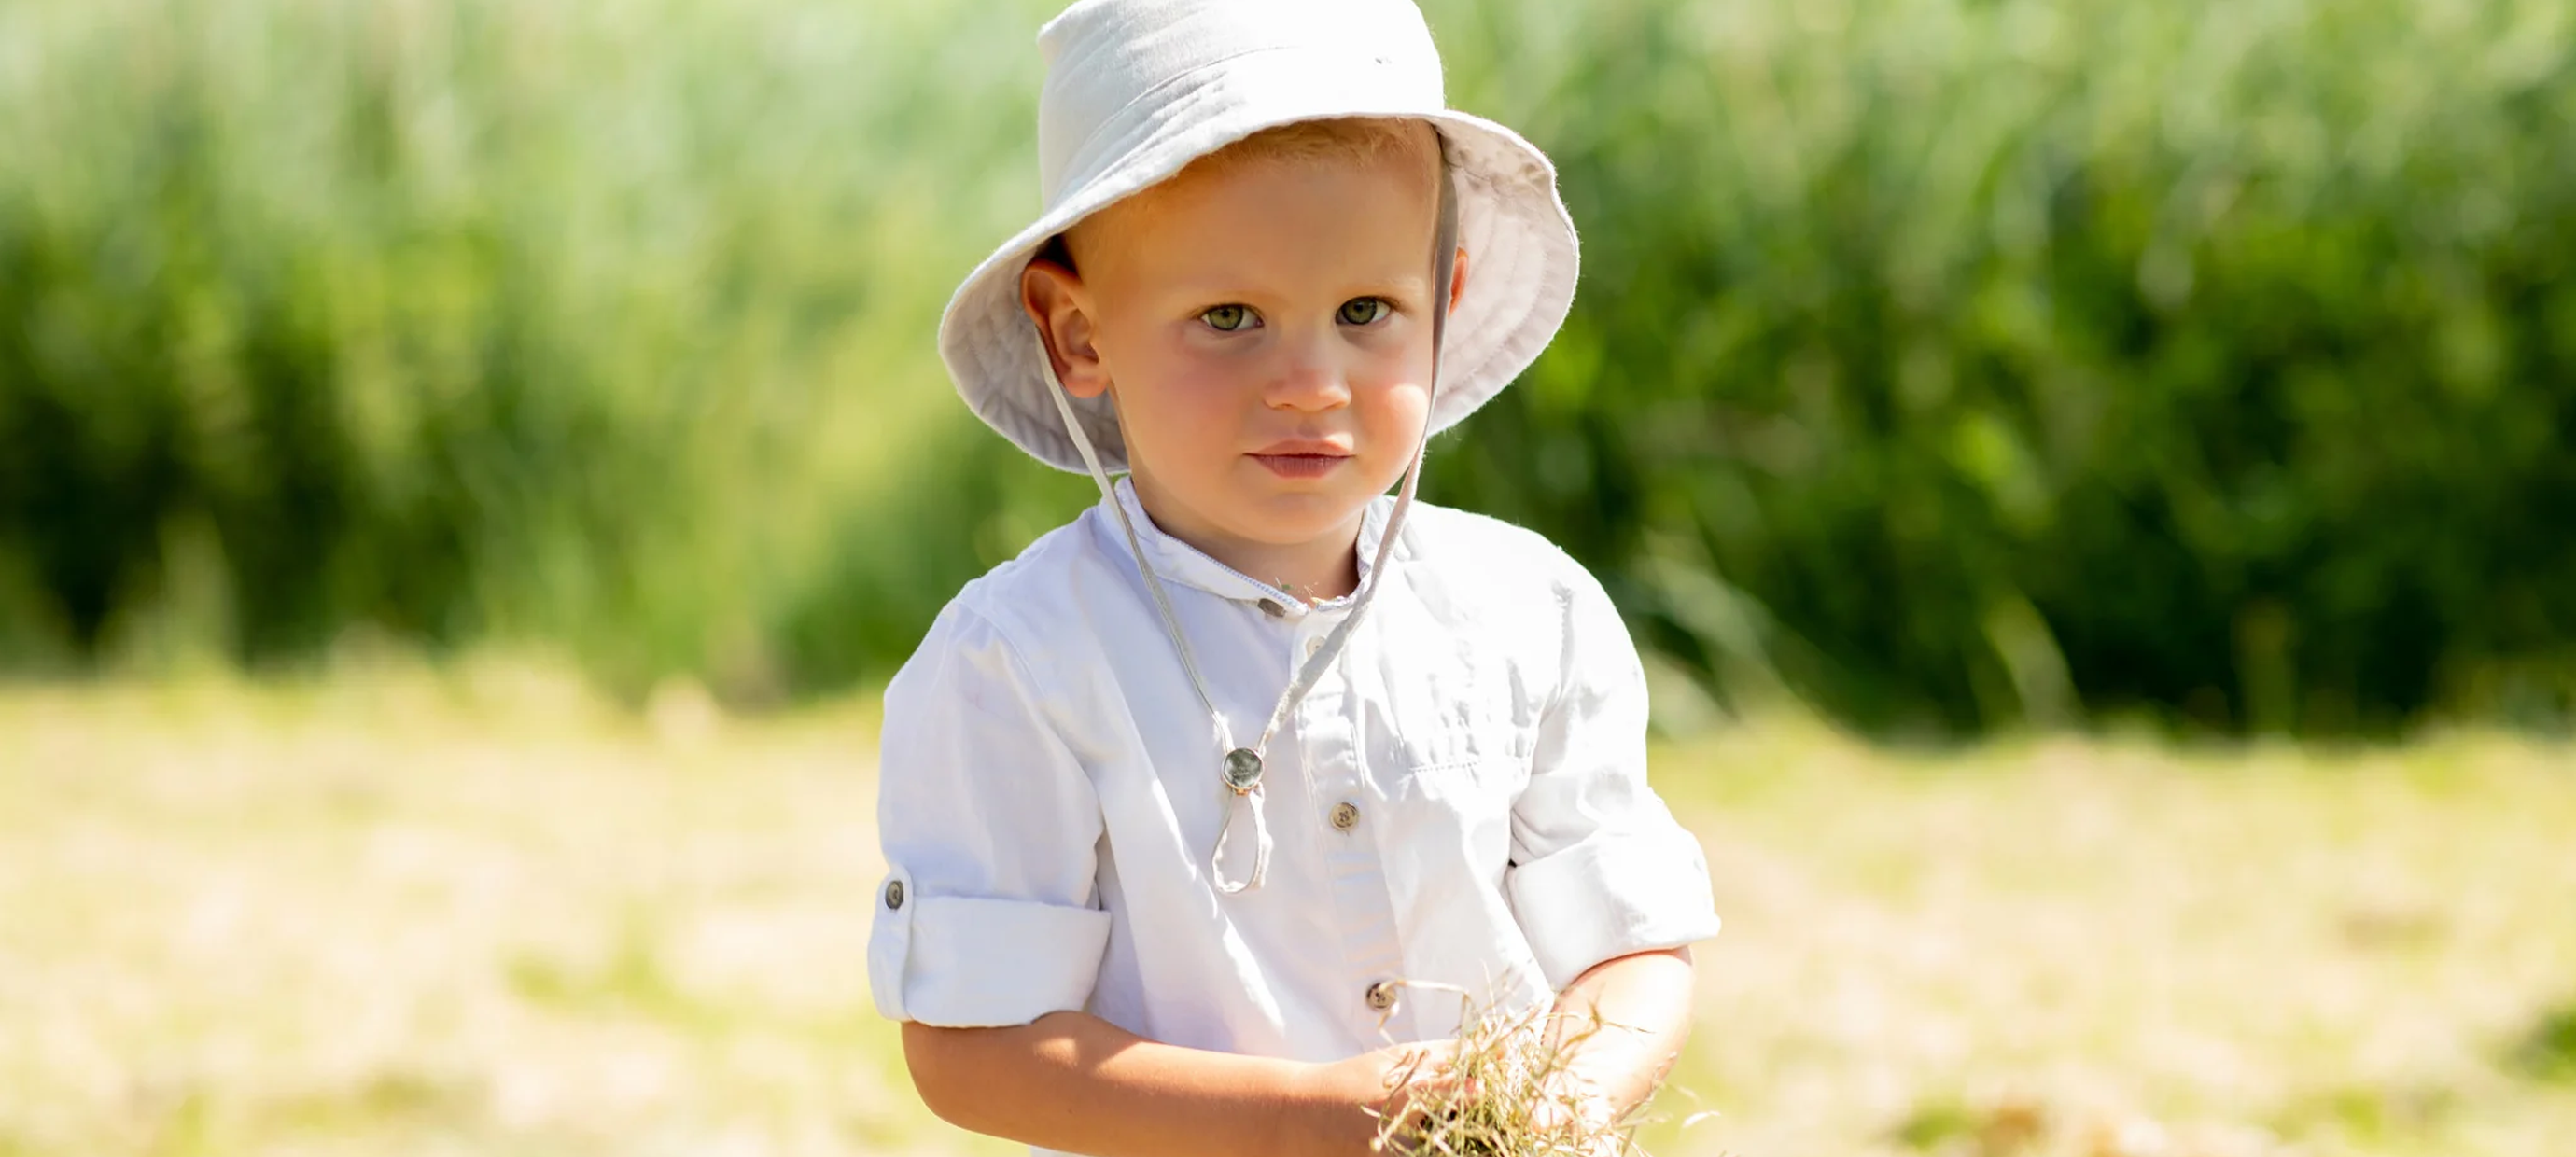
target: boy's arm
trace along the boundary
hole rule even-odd
[[[919,1093],[936,1115],[961,1128],[1051,1149],[1116,1157],[1195,1157],[1212,1152],[1257,1157],[1359,1157],[1370,1152],[1381,1114],[1401,1099],[1392,1086],[1408,1068],[1428,1080],[1444,1074],[1448,1043],[1399,1046],[1324,1065],[1196,1050],[1152,1042],[1085,1013],[1059,1011],[1017,1028],[954,1029],[907,1023],[902,1027],[906,1058]],[[1569,1057],[1567,1076],[1589,1101],[1614,1119],[1650,1097],[1688,1036],[1693,972],[1689,950],[1682,948],[1633,954],[1601,963],[1581,975],[1556,1001],[1562,1031],[1587,1034]]]
[[[903,1024],[905,1055],[919,1093],[936,1115],[961,1128],[1051,1149],[1113,1157],[1200,1157],[1211,1152],[1256,1157],[1362,1157],[1377,1133],[1368,1109],[1385,1110],[1392,1077],[1420,1056],[1420,1073],[1436,1072],[1443,1051],[1436,1046],[1400,1046],[1325,1065],[1194,1050],[1152,1042],[1083,1012],[1057,1012],[1018,1027],[963,1029]]]
[[[1690,949],[1684,947],[1631,954],[1605,961],[1587,970],[1557,997],[1555,1030],[1565,1038],[1578,1038],[1564,1070],[1570,1083],[1611,1120],[1620,1119],[1652,1095],[1685,1045],[1690,1027],[1695,972]]]
[[[1583,1111],[1620,1117],[1650,1096],[1687,1039],[1695,969],[1687,945],[1719,930],[1704,855],[1646,781],[1648,700],[1642,664],[1617,610],[1597,581],[1570,560],[1563,560],[1562,682],[1544,714],[1530,781],[1513,807],[1513,865],[1505,877],[1516,914],[1546,977],[1558,988],[1553,1027],[1563,1038],[1582,1036],[1564,1075]]]

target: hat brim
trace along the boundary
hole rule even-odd
[[[1108,205],[1176,174],[1193,160],[1267,128],[1308,120],[1357,117],[1408,118],[1429,122],[1440,134],[1458,195],[1460,243],[1471,263],[1471,283],[1453,308],[1442,351],[1442,372],[1429,422],[1435,434],[1472,414],[1531,364],[1560,328],[1573,298],[1580,260],[1576,232],[1556,189],[1554,168],[1536,147],[1501,125],[1455,110],[1357,106],[1301,107],[1278,96],[1316,89],[1311,80],[1289,77],[1263,100],[1245,100],[1240,93],[1190,94],[1159,116],[1137,145],[1074,186],[1045,215],[998,248],[961,284],[942,317],[939,348],[958,390],[974,413],[1019,448],[1052,467],[1077,473],[1086,470],[1052,398],[1043,339],[1021,305],[1021,273],[1048,241]],[[1107,398],[1075,399],[1075,413],[1108,468],[1126,468],[1124,444]],[[1238,62],[1228,70],[1231,85],[1260,84],[1259,72]],[[1214,115],[1188,115],[1193,99],[1217,106]]]

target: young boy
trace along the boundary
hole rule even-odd
[[[1050,66],[1038,132],[1048,212],[970,275],[943,319],[941,347],[964,398],[993,428],[1045,463],[1093,474],[1104,502],[960,592],[887,691],[879,817],[891,873],[876,901],[869,979],[929,1107],[959,1126],[1070,1154],[1361,1154],[1405,1093],[1391,1082],[1460,1027],[1455,987],[1515,1009],[1554,1006],[1607,1026],[1579,1046],[1568,1091],[1583,1112],[1616,1114],[1649,1094],[1686,1034],[1692,973],[1686,945],[1716,932],[1703,857],[1645,782],[1645,690],[1633,645],[1599,584],[1548,542],[1508,525],[1411,501],[1425,439],[1468,414],[1534,360],[1561,321],[1575,286],[1575,239],[1544,156],[1508,129],[1444,108],[1438,57],[1410,0],[1083,0],[1040,34]]]

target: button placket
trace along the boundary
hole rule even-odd
[[[1367,787],[1355,697],[1366,677],[1364,665],[1341,664],[1321,678],[1298,715],[1312,804],[1313,828],[1332,900],[1333,922],[1338,929],[1348,981],[1356,998],[1348,1006],[1352,1028],[1374,1038],[1381,1025],[1402,1034],[1408,1012],[1399,1005],[1385,1010],[1370,1008],[1365,997],[1368,986],[1405,974],[1405,964],[1387,866],[1378,841],[1367,831],[1365,810],[1378,797]],[[1313,624],[1328,631],[1330,622]]]

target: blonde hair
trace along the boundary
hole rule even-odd
[[[1347,161],[1369,162],[1393,158],[1417,159],[1427,166],[1437,160],[1439,144],[1436,131],[1421,120],[1389,118],[1332,118],[1296,122],[1270,127],[1194,160],[1183,172],[1227,169],[1255,160],[1298,162]]]
[[[1157,190],[1197,177],[1233,172],[1258,163],[1317,164],[1373,164],[1391,161],[1420,164],[1426,171],[1435,171],[1441,154],[1437,130],[1417,119],[1347,117],[1298,121],[1268,128],[1196,158],[1173,176],[1105,207],[1049,241],[1037,256],[1075,269],[1074,248],[1093,249],[1120,229],[1119,221],[1147,207]]]

